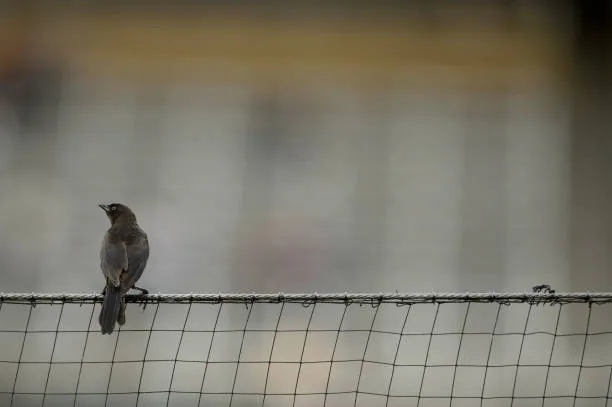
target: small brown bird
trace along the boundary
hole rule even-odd
[[[138,225],[136,217],[132,210],[126,206],[118,203],[114,203],[107,205],[98,205],[106,214],[110,221],[111,226],[105,234],[100,252],[101,268],[106,280],[106,285],[103,292],[104,298],[99,318],[102,334],[112,334],[116,321],[122,326],[125,322],[125,296],[131,288],[141,291],[143,295],[148,294],[147,290],[135,286],[146,266],[149,255],[149,247],[147,234]]]

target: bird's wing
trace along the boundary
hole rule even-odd
[[[149,256],[149,246],[147,236],[143,232],[143,236],[136,242],[127,246],[128,268],[126,273],[122,277],[122,285],[126,291],[133,287],[142,275],[147,263]]]
[[[121,282],[120,278],[124,270],[127,270],[128,266],[128,258],[125,244],[122,242],[113,242],[109,241],[108,237],[105,237],[102,246],[100,254],[101,260],[101,268],[104,274],[111,283],[115,286],[119,286]]]

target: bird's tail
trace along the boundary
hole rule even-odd
[[[121,309],[122,304],[121,291],[121,287],[115,287],[109,283],[106,288],[101,311],[99,317],[99,321],[102,334],[111,334],[114,330],[115,325],[118,319]]]

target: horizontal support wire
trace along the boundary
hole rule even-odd
[[[549,304],[583,303],[594,304],[612,303],[612,293],[600,292],[553,293],[535,292],[501,293],[494,292],[478,293],[348,293],[284,293],[196,293],[180,294],[176,293],[136,295],[126,295],[126,301],[132,303],[209,303],[213,304],[226,303],[300,303],[306,305],[317,303],[326,303],[365,304],[374,305],[384,303],[391,303],[399,305],[407,305],[425,303],[493,303],[508,304],[512,303]],[[0,303],[74,303],[81,304],[102,302],[103,296],[99,293],[2,293],[0,295]]]

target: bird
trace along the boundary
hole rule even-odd
[[[111,226],[104,235],[100,252],[100,266],[106,281],[106,285],[102,293],[104,297],[99,317],[99,322],[102,334],[112,334],[117,322],[120,326],[125,324],[125,296],[130,289],[137,289],[144,295],[148,294],[148,290],[135,286],[142,275],[149,258],[149,247],[148,236],[138,224],[136,216],[132,210],[125,205],[118,203],[97,205],[103,210],[110,221]]]

